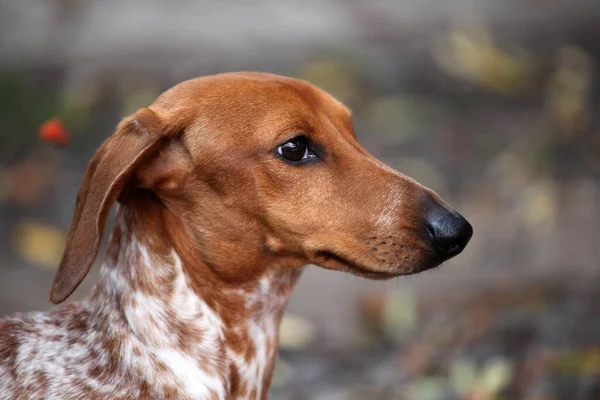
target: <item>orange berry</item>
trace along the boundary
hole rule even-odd
[[[60,146],[67,146],[69,143],[69,136],[61,120],[57,118],[51,118],[42,124],[40,128],[39,135],[42,140],[48,142],[56,144]]]

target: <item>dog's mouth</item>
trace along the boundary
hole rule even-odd
[[[371,269],[350,261],[345,257],[329,251],[318,251],[315,255],[315,263],[327,269],[337,270],[350,273],[357,276],[375,280],[384,280],[393,278],[402,275],[406,275],[406,273],[401,271],[379,271]]]
[[[355,261],[351,261],[349,257],[342,255],[338,252],[334,252],[329,250],[321,250],[314,253],[314,257],[313,262],[323,268],[351,273],[351,274],[373,280],[385,280],[402,276],[412,275],[438,267],[444,260],[435,255],[430,254],[423,260],[413,260],[413,263],[402,265],[388,264],[385,269],[376,269],[366,266]]]

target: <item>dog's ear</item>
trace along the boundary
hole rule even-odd
[[[89,271],[97,255],[107,219],[112,206],[119,197],[125,185],[131,184],[144,166],[153,164],[155,159],[160,157],[160,150],[173,140],[178,133],[176,129],[168,128],[153,111],[145,107],[120,123],[115,133],[104,142],[91,160],[85,173],[77,198],[74,217],[67,236],[66,246],[53,283],[50,296],[51,302],[56,304],[62,302],[78,287]],[[151,185],[151,181],[147,179],[145,185]]]

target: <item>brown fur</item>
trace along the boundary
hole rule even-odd
[[[373,158],[356,140],[348,109],[330,95],[303,81],[261,73],[230,73],[183,82],[162,94],[153,104],[126,118],[92,158],[81,185],[65,251],[52,288],[51,299],[55,304],[64,301],[84,279],[96,257],[108,214],[114,202],[120,201],[120,222],[113,232],[106,263],[123,266],[119,271],[130,292],[107,291],[102,279],[84,305],[70,305],[52,315],[49,322],[66,321],[74,346],[85,332],[106,329],[91,357],[110,354],[108,365],[92,364],[87,376],[99,381],[121,374],[123,380],[131,382],[139,396],[149,398],[182,398],[179,387],[167,384],[160,387],[139,377],[135,370],[122,368],[122,350],[131,332],[118,310],[144,309],[132,292],[167,304],[175,293],[178,276],[176,268],[147,272],[146,267],[172,264],[173,251],[180,257],[185,278],[195,294],[220,318],[224,340],[208,354],[195,353],[195,345],[206,339],[204,327],[187,324],[174,309],[166,308],[170,331],[181,354],[195,354],[196,363],[226,383],[226,398],[266,398],[277,353],[277,333],[260,351],[268,355],[261,386],[244,378],[227,354],[237,354],[248,365],[260,355],[247,322],[272,318],[277,327],[302,266],[311,263],[377,280],[418,272],[440,263],[422,226],[427,201],[448,208],[436,194]],[[287,164],[275,152],[276,147],[298,134],[304,134],[321,149],[319,161],[300,166]],[[17,343],[18,322],[1,322],[4,333],[0,340],[0,363],[11,363]],[[148,250],[150,266],[145,266],[140,252],[125,252],[134,240]],[[85,385],[85,377],[77,385],[93,399],[94,389]],[[167,374],[169,366],[157,360],[156,371]],[[269,291],[261,289],[261,279],[268,277]],[[144,349],[133,346],[134,357],[144,354]],[[40,381],[52,378],[42,374]],[[249,305],[249,296],[257,297]],[[152,319],[145,328],[152,329]]]

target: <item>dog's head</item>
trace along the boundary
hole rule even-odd
[[[88,166],[78,197],[75,214],[51,296],[53,302],[63,301],[82,281],[95,259],[110,208],[117,199],[127,207],[140,207],[151,202],[158,211],[147,217],[164,219],[172,235],[164,240],[184,240],[196,254],[196,259],[209,266],[215,275],[230,281],[255,279],[268,268],[295,268],[310,263],[375,279],[382,279],[419,272],[436,266],[461,252],[473,234],[470,224],[433,192],[375,159],[356,141],[349,110],[330,95],[303,81],[260,73],[235,73],[206,77],[181,83],[164,93],[150,106],[125,119],[100,148]]]

